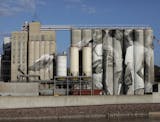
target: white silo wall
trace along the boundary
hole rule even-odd
[[[82,74],[85,76],[91,77],[92,75],[92,47],[83,47],[82,50],[82,61],[83,59],[82,64]]]
[[[103,73],[102,66],[102,31],[99,29],[95,29],[97,30],[93,30],[92,37],[93,37],[92,52],[92,61],[93,67],[92,65],[93,70],[92,68],[93,74],[93,79],[94,89],[101,89],[103,88],[102,81],[102,71]]]
[[[34,55],[34,62],[40,58],[39,51],[40,53],[39,45],[39,41],[34,41],[35,46],[34,49],[34,53],[33,51]],[[40,73],[37,69],[34,74],[37,75],[41,74]],[[39,68],[39,65],[36,67]]]
[[[88,46],[90,41],[92,40],[92,30],[90,29],[83,29],[82,32],[82,46]]]
[[[34,63],[34,49],[35,49],[34,45],[34,41],[32,40],[33,41],[29,41],[29,51],[28,49],[29,53],[29,67],[31,67]],[[29,69],[29,74],[32,75],[34,74],[34,71],[30,70]],[[35,80],[32,78],[30,78],[30,80]]]
[[[122,58],[123,49],[122,51],[123,45],[123,30],[122,30],[116,29],[118,30],[112,30],[114,31],[113,34],[114,38],[113,36],[113,46],[114,50],[113,53],[114,59],[113,57],[114,61],[114,66],[113,64],[114,68],[114,71],[113,69],[114,74],[113,81],[113,88],[114,92],[113,90],[114,95],[118,95],[119,94],[118,92],[120,88],[121,90],[120,82],[121,84],[123,69],[123,56]]]
[[[71,46],[76,46],[80,48],[81,48],[81,30],[79,29],[75,29],[71,30]]]
[[[144,55],[145,53],[144,58],[145,70],[143,71],[145,71],[144,73],[145,77],[144,75],[145,79],[145,93],[152,93],[152,87],[154,80],[154,58],[153,43],[153,31],[150,29],[145,29],[144,32],[144,40],[145,50],[143,51],[145,51]]]
[[[42,40],[40,42],[40,57],[44,55],[45,53],[45,48],[44,45],[45,47],[45,42],[46,41]],[[44,77],[45,71],[43,68],[40,68],[40,78],[41,80],[45,80],[45,75]],[[43,64],[39,64],[41,65]],[[41,67],[43,66],[39,66]]]
[[[49,69],[50,71],[49,65],[48,67],[46,66],[45,65],[44,70],[45,80],[50,80],[49,73]],[[44,49],[46,55],[47,54],[51,54],[49,53],[50,49],[49,46],[50,48],[50,43],[47,39],[44,41],[45,45],[45,51]]]
[[[135,81],[134,87],[135,93],[136,95],[140,95],[144,94],[144,35],[143,30],[139,29],[135,30],[135,35],[134,39],[135,37],[134,44],[134,67],[135,71],[134,75]]]
[[[133,38],[134,34],[133,36],[133,30],[131,29],[127,29],[125,30],[124,31],[124,44],[125,48],[124,46],[125,52],[124,50],[125,55],[124,53],[125,56],[124,63],[125,66],[123,67],[125,67],[123,77],[124,75],[124,82],[126,87],[125,91],[127,95],[134,95],[134,51]]]
[[[109,30],[104,30],[103,43],[103,86],[105,94],[113,95],[113,42],[112,38],[109,34]]]
[[[77,47],[70,47],[70,72],[71,76],[78,76],[79,74],[79,48]]]
[[[56,64],[57,68],[56,69],[56,75],[59,76],[63,76],[61,77],[66,76],[67,76],[67,56],[65,55],[58,55],[56,61],[57,66]]]

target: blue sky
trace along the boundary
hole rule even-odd
[[[2,44],[2,33],[9,32],[16,30],[20,30],[21,25],[26,21],[38,20],[43,24],[63,24],[61,25],[72,24],[77,25],[81,24],[85,25],[86,24],[90,24],[95,25],[93,24],[122,25],[149,25],[153,28],[155,36],[160,39],[160,14],[159,16],[160,8],[160,0],[0,0],[0,39]],[[70,33],[65,31],[57,32],[57,47],[58,52],[63,52],[61,51],[66,50],[70,43]],[[156,41],[154,42],[155,50],[154,48],[155,54],[155,64],[160,65],[160,46]],[[1,48],[2,51],[2,46],[0,46]]]

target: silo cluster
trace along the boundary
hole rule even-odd
[[[70,56],[70,75],[73,76],[84,76],[91,77],[92,75],[92,48],[90,44],[91,39],[90,41],[92,35],[91,34],[91,30],[84,30],[82,31],[78,29],[75,29],[71,31],[71,39]]]
[[[93,89],[99,89],[103,90],[105,94],[116,95],[122,94],[135,95],[133,94],[140,95],[146,93],[152,93],[152,87],[154,79],[154,65],[153,42],[153,32],[151,28],[129,28],[103,29],[71,29],[71,47],[70,51],[71,69],[71,74],[76,76],[79,72],[79,75],[82,68],[82,74],[88,76],[92,75],[94,87],[93,85]]]

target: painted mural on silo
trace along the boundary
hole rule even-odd
[[[30,38],[29,43],[29,74],[33,76],[34,77],[29,79],[31,80],[49,80],[53,79],[53,61],[55,57],[54,57],[56,49],[55,32],[56,31],[41,31],[40,33],[33,36],[33,38]]]
[[[124,83],[126,88],[125,89],[125,93],[128,95],[134,95],[134,51],[133,44],[134,34],[133,36],[134,31],[131,29],[127,29],[125,30],[124,31],[124,43],[125,49],[124,53],[125,57],[124,62],[125,66],[123,67],[125,67],[124,72]]]
[[[134,81],[135,79],[134,85],[135,95],[143,95],[144,93],[144,34],[142,29],[136,29],[135,31],[134,50],[134,72],[135,70],[134,75]]]
[[[122,56],[123,50],[122,51],[123,47],[123,30],[115,29],[117,30],[112,30],[111,34],[112,32],[113,42],[114,49],[113,54],[114,58],[113,73],[114,73],[113,84],[114,88],[113,86],[114,93],[113,91],[114,95],[119,95],[120,93],[120,92],[122,85],[123,79],[122,81],[123,76],[122,78],[123,72],[123,60]]]
[[[101,29],[95,29],[94,31],[93,29],[92,35],[93,33],[92,38],[93,36],[92,51],[92,65],[93,79],[94,89],[101,89],[103,88],[102,81],[102,74],[103,70],[102,65],[102,33]]]
[[[144,63],[145,65],[144,73],[145,77],[144,75],[145,79],[145,93],[152,93],[152,87],[154,80],[154,58],[153,43],[153,31],[150,29],[145,29],[144,32],[144,39],[145,45],[144,43],[145,48],[144,52],[145,51],[144,55],[145,53],[144,61],[146,62]]]
[[[108,95],[113,95],[113,42],[112,38],[113,39],[111,35],[108,33],[111,31],[107,30],[102,30],[103,40],[103,89],[105,94]]]
[[[145,93],[152,93],[152,87],[154,80],[154,66],[153,43],[153,33],[151,29],[138,29],[127,28],[125,29],[103,29],[85,30],[81,30],[82,34],[81,38],[82,42],[80,47],[89,46],[92,42],[92,63],[93,75],[92,73],[93,79],[94,89],[99,89],[103,90],[104,94],[109,95],[118,95],[122,94],[133,95],[142,95]],[[90,38],[91,32],[92,34],[92,38]],[[80,36],[79,39],[80,41]]]

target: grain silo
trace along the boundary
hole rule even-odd
[[[75,46],[74,47],[70,47],[70,75],[73,76],[78,76],[79,74],[79,48]]]
[[[134,88],[136,96],[138,94],[144,94],[144,34],[142,29],[136,29],[135,32],[134,48],[134,73],[135,71],[134,76]]]
[[[145,82],[144,80],[145,84],[145,93],[152,93],[153,89],[152,91],[152,87],[154,80],[154,58],[153,43],[153,30],[149,29],[145,29],[144,32],[144,43],[145,41],[144,45],[145,49],[144,51],[145,51],[144,55],[145,53],[144,57],[145,65],[144,74]]]
[[[124,46],[125,52],[124,50],[125,56],[124,63],[126,66],[126,68],[124,70],[124,75],[123,73],[125,85],[128,87],[126,91],[126,94],[129,95],[134,95],[134,47],[133,49],[134,45],[133,46],[134,39],[133,41],[134,37],[134,30],[132,29],[125,29],[124,32],[124,44],[125,48]],[[131,71],[131,72],[129,71],[130,69]]]
[[[29,47],[28,54],[29,70],[29,74],[36,77],[32,78],[29,79],[36,80],[37,80],[37,76],[40,76],[40,79],[43,80],[49,80],[53,79],[53,56],[55,55],[56,51],[56,46],[55,31],[47,29],[48,30],[44,30],[46,31],[40,30],[40,24],[37,23],[39,22],[31,22],[33,23],[29,24]]]
[[[103,37],[103,85],[104,91],[106,94],[113,95],[113,39],[111,35],[110,34],[110,30],[106,29],[108,30],[103,30],[105,35]]]
[[[82,61],[83,59],[82,64],[82,74],[85,76],[91,77],[92,75],[92,48],[90,47],[83,47],[82,50]]]
[[[92,52],[92,61],[93,67],[92,65],[93,70],[92,68],[93,74],[93,79],[94,89],[102,89],[103,85],[102,87],[102,71],[103,73],[102,64],[102,33],[101,29],[95,29],[94,31],[93,29],[92,37],[93,37]]]
[[[72,29],[71,34],[71,46],[76,46],[80,48],[81,48],[81,30],[79,29]]]
[[[83,29],[82,32],[82,46],[86,46],[89,45],[89,44],[92,39],[92,30],[90,29]]]
[[[122,80],[123,66],[123,30],[117,29],[116,30],[112,30],[113,32],[112,31],[113,43],[114,50],[113,53],[114,59],[114,63],[113,67],[114,66],[113,70],[114,74],[113,81],[113,86],[114,86],[113,88],[114,92],[113,90],[114,95],[118,95],[119,94],[118,92],[120,88],[119,86],[122,85],[119,83],[123,82],[119,80]]]
[[[56,67],[57,65],[56,70],[56,75],[59,76],[63,77],[67,76],[67,56],[64,52],[63,54],[57,55],[56,62]]]

